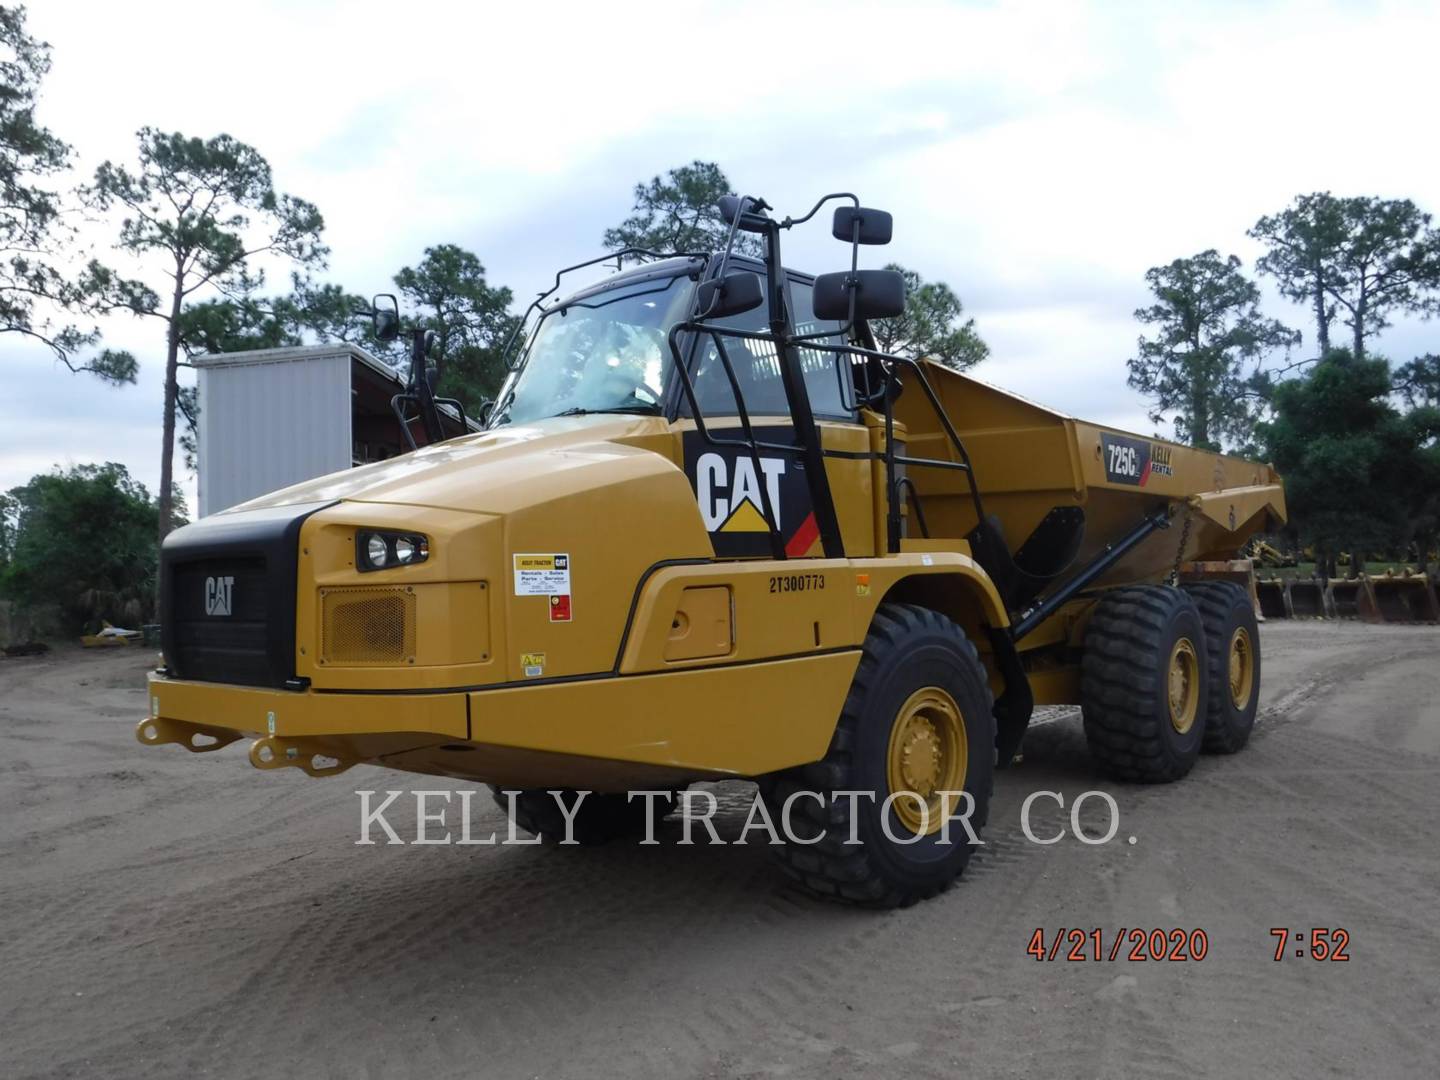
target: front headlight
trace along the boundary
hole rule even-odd
[[[414,564],[425,561],[428,556],[428,540],[425,536],[418,534],[366,530],[358,532],[356,538],[356,566],[359,571],[366,572]]]

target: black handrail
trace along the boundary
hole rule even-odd
[[[812,349],[878,359],[888,366],[883,394],[885,402],[886,444],[883,452],[841,452],[820,448],[823,456],[865,460],[884,460],[887,470],[888,546],[891,553],[899,550],[899,489],[904,486],[916,493],[913,479],[895,476],[896,465],[950,469],[965,472],[978,519],[984,521],[984,510],[968,451],[919,363],[910,358],[890,355],[856,346],[824,345]],[[748,451],[760,476],[759,450],[803,457],[807,451],[797,428],[796,444],[782,444],[756,439],[733,364],[720,339],[726,337],[769,342],[779,348],[781,342],[771,333],[708,325],[691,319],[672,326],[666,337],[698,435],[709,445]],[[896,377],[894,365],[908,366],[915,371],[918,381],[950,441],[956,446],[961,462],[896,454],[893,433],[893,395],[889,390]],[[726,439],[713,434],[706,424],[690,372],[680,353],[679,335],[686,332],[709,335],[717,346],[717,355],[734,396],[744,439]],[[768,493],[761,484],[762,506],[777,558],[786,558],[776,519],[769,505]],[[914,500],[922,535],[929,536],[917,495]],[[691,350],[692,363],[697,350]]]
[[[698,311],[698,294],[690,316],[668,329],[667,343],[699,436],[709,445],[747,451],[761,476],[760,449],[797,457],[806,463],[813,510],[827,557],[843,556],[844,548],[823,463],[826,456],[885,462],[888,553],[900,550],[900,488],[906,484],[915,496],[916,514],[922,533],[929,535],[913,480],[896,476],[897,465],[964,470],[978,520],[984,522],[983,504],[968,451],[918,361],[851,344],[837,344],[822,339],[851,334],[856,323],[856,296],[852,291],[850,317],[840,329],[795,336],[790,332],[783,296],[784,273],[779,250],[779,231],[810,220],[826,202],[839,198],[860,205],[853,193],[835,193],[822,197],[805,216],[775,221],[765,216],[768,204],[749,195],[737,199],[714,279],[723,280],[743,216],[751,215],[746,230],[765,233],[766,300],[770,318],[769,333],[709,325],[701,321],[710,313]],[[883,452],[854,452],[825,450],[814,418],[795,346],[802,344],[817,351],[878,361],[883,374],[885,445]],[[721,337],[766,341],[775,347],[796,441],[788,445],[757,439],[738,379]],[[909,366],[961,461],[914,457],[896,452],[893,404],[901,366]],[[710,336],[735,399],[743,439],[724,439],[712,434],[705,421],[688,364],[679,345],[680,333]],[[543,308],[543,302],[558,291],[563,275],[585,267],[631,255],[659,259],[676,257],[698,259],[703,267],[715,267],[711,253],[661,253],[639,248],[626,248],[559,270],[551,287],[537,296],[516,324],[501,355],[507,361],[531,314],[539,310],[541,319],[557,308]],[[767,484],[760,483],[760,495],[773,553],[777,559],[787,558],[776,512],[771,503]],[[851,272],[858,266],[859,218],[853,225]],[[491,418],[501,415],[507,401],[496,403]],[[870,388],[869,368],[865,369],[866,388]],[[849,365],[853,385],[856,365]],[[691,363],[699,350],[691,348]]]
[[[928,539],[930,535],[928,527],[923,511],[919,494],[912,479],[906,475],[897,479],[897,488],[908,489],[910,502],[913,505],[922,537]]]

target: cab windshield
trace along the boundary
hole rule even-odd
[[[497,423],[524,423],[555,416],[613,412],[659,414],[672,363],[667,338],[669,328],[687,316],[695,284],[689,276],[683,276],[640,282],[599,292],[553,310],[538,323],[527,356]]]

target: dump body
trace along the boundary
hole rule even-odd
[[[1284,497],[1279,475],[1268,465],[1125,432],[1071,417],[936,364],[925,364],[926,374],[968,450],[987,513],[997,516],[1010,543],[1018,548],[1055,507],[1079,507],[1084,513],[1083,537],[1073,555],[1074,566],[1084,565],[1147,516],[1170,505],[1181,507],[1177,523],[1191,516],[1182,551],[1177,530],[1159,531],[1134,549],[1099,580],[1099,587],[1160,579],[1174,570],[1178,560],[1220,560],[1237,556],[1250,536],[1285,520]],[[932,536],[965,537],[977,526],[976,514],[964,478],[954,473],[919,469],[910,475]],[[954,458],[954,451],[923,396],[906,392],[895,409],[909,449],[927,456]]]

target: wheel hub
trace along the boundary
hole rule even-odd
[[[1183,637],[1177,640],[1172,650],[1167,667],[1167,692],[1169,717],[1173,728],[1179,734],[1189,733],[1199,712],[1199,667],[1198,654],[1190,639]]]
[[[1254,683],[1254,652],[1250,636],[1244,627],[1238,627],[1232,635],[1229,646],[1228,669],[1228,679],[1232,702],[1236,708],[1243,711],[1248,705],[1252,695]]]
[[[940,687],[925,687],[912,694],[898,712],[892,728],[887,759],[887,779],[891,794],[906,793],[893,801],[892,806],[901,823],[913,833],[926,835],[940,830],[943,814],[957,805],[957,797],[944,798],[939,792],[963,790],[968,768],[968,745],[963,717],[953,697]]]

